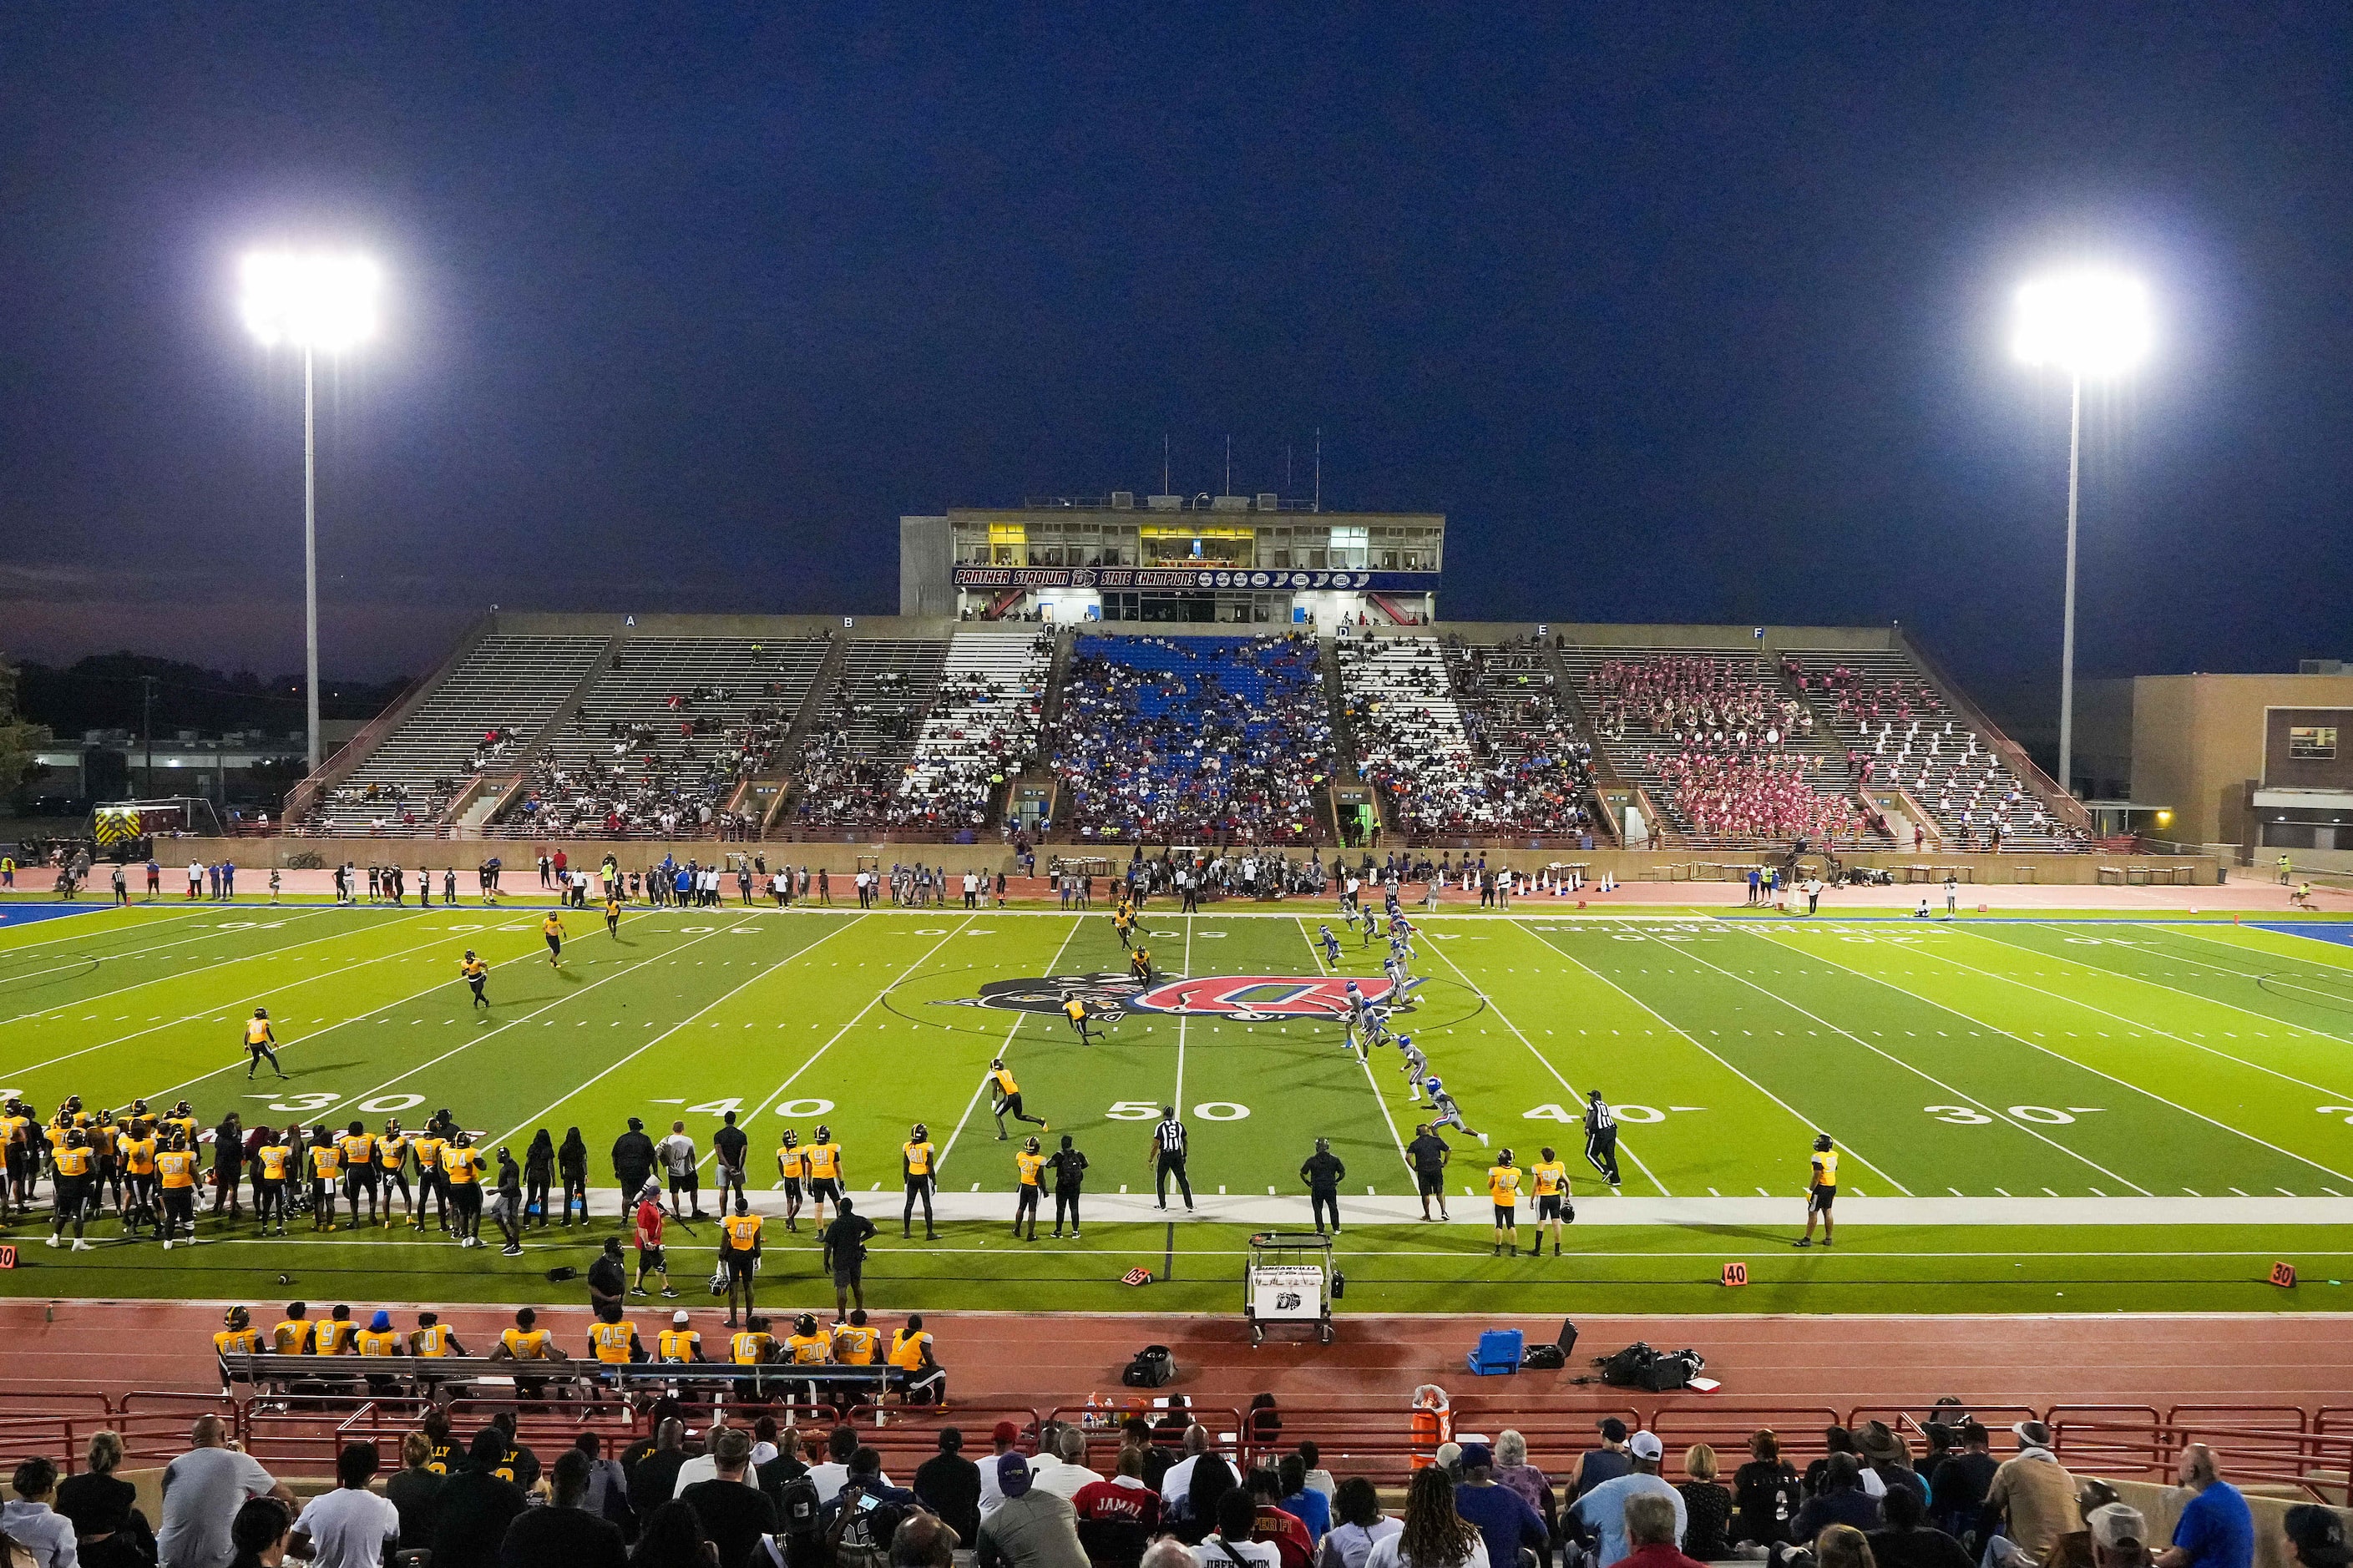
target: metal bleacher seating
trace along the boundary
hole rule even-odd
[[[903,803],[924,810],[933,826],[975,829],[984,825],[996,779],[1017,773],[1035,759],[1038,752],[1045,689],[1053,658],[1055,635],[1049,630],[1034,636],[958,632],[949,644],[936,696],[918,735],[910,768],[899,791]]]
[[[1362,772],[1385,794],[1390,823],[1409,835],[1440,831],[1474,804],[1469,788],[1472,749],[1437,639],[1426,635],[1342,638],[1337,645],[1344,697]]]
[[[1840,745],[1871,762],[1873,787],[1902,789],[1931,816],[1955,847],[1990,848],[1993,825],[2001,824],[2001,851],[2065,851],[2088,847],[2082,840],[2063,832],[2034,791],[2004,763],[1990,742],[1957,710],[1933,679],[1908,653],[1899,649],[1799,649],[1783,654],[1782,670],[1826,722]]]
[[[922,814],[899,803],[899,791],[915,751],[923,721],[941,683],[950,644],[943,639],[868,638],[849,643],[839,674],[796,760],[800,792],[794,807],[794,822],[801,826],[882,826]]]
[[[223,1389],[248,1386],[266,1394],[321,1394],[340,1391],[446,1397],[462,1391],[514,1393],[527,1386],[531,1397],[560,1389],[591,1399],[601,1392],[630,1390],[723,1392],[742,1400],[779,1399],[806,1394],[815,1399],[874,1400],[908,1389],[911,1373],[892,1365],[737,1365],[723,1362],[608,1363],[584,1358],[523,1361],[481,1357],[372,1356],[220,1352],[218,1356]]]
[[[1747,648],[1570,646],[1559,650],[1561,663],[1580,699],[1593,740],[1620,777],[1641,785],[1681,847],[1742,849],[1787,845],[1798,831],[1725,830],[1700,821],[1670,770],[1678,760],[1703,759],[1703,765],[1769,766],[1789,772],[1815,799],[1799,798],[1807,816],[1844,819],[1858,795],[1845,769],[1810,710],[1783,683],[1778,670]],[[1713,694],[1697,705],[1681,697],[1620,704],[1620,691],[1630,684],[1639,690],[1651,676],[1670,677],[1678,692],[1697,688]],[[1736,710],[1742,716],[1727,722],[1715,704]],[[1662,710],[1669,705],[1678,706],[1671,720]]]
[[[1591,752],[1570,707],[1554,689],[1555,672],[1546,648],[1533,640],[1472,644],[1451,637],[1443,646],[1451,684],[1473,749],[1486,773],[1493,826],[1516,834],[1574,834],[1591,826]]]
[[[332,837],[358,837],[379,831],[406,831],[432,824],[455,793],[478,769],[520,768],[519,752],[549,721],[608,647],[602,637],[491,636],[482,638],[347,777],[324,795],[307,828]],[[494,732],[509,739],[487,742]]]
[[[742,776],[763,770],[800,710],[828,648],[826,639],[649,637],[627,640],[558,734],[527,770],[528,795],[495,831],[613,833],[694,830],[703,826],[703,813],[719,811]]]

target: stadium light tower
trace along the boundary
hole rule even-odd
[[[375,335],[380,274],[374,261],[356,255],[264,251],[247,255],[241,266],[241,313],[248,327],[265,348],[293,346],[301,351],[304,374],[304,510],[308,771],[315,772],[323,761],[320,721],[315,511],[314,367],[316,354],[347,352]]]
[[[2072,720],[2082,395],[2085,378],[2106,379],[2127,374],[2145,358],[2152,343],[2153,329],[2147,291],[2138,279],[2105,268],[2086,268],[2031,281],[2018,290],[2014,353],[2027,365],[2055,365],[2071,378],[2071,417],[2058,781],[2063,792],[2072,794]]]

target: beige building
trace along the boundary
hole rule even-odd
[[[2111,730],[2128,714],[2130,768],[2128,788],[2135,828],[2148,837],[2191,844],[2239,846],[2243,855],[2266,863],[2283,849],[2302,862],[2328,866],[2338,854],[2353,866],[2353,672],[2334,673],[2155,676],[2102,685],[2130,689],[2110,691],[2099,704]],[[2089,748],[2115,748],[2096,731],[2085,737]]]

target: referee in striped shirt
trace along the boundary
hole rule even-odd
[[[1155,1128],[1152,1154],[1156,1174],[1157,1207],[1166,1211],[1169,1177],[1174,1176],[1188,1214],[1194,1210],[1194,1203],[1186,1169],[1187,1137],[1186,1126],[1177,1119],[1173,1107],[1164,1106],[1161,1119]]]
[[[1586,1138],[1586,1158],[1613,1190],[1620,1185],[1620,1178],[1616,1150],[1618,1135],[1617,1120],[1597,1088],[1589,1092],[1584,1121]]]

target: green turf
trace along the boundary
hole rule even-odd
[[[2353,947],[2216,921],[1795,919],[1719,910],[1682,921],[1584,918],[1541,904],[1427,921],[1412,1028],[1473,1125],[1523,1155],[1549,1141],[1570,1161],[1588,1222],[1608,1213],[1570,1119],[1590,1086],[1620,1106],[1627,1198],[1772,1198],[1771,1223],[1580,1225],[1563,1260],[1493,1259],[1477,1226],[1354,1225],[1345,1244],[1349,1310],[2287,1310],[2335,1307],[2353,1229],[2334,1224],[2083,1224],[2099,1202],[2134,1196],[2353,1197]],[[1093,1157],[1091,1194],[1147,1189],[1146,1129],[1161,1102],[1183,1107],[1202,1191],[1293,1198],[1312,1138],[1327,1136],[1348,1166],[1347,1200],[1411,1194],[1398,1149],[1418,1116],[1392,1051],[1360,1064],[1332,1023],[1131,1015],[1094,1045],[1078,1045],[1059,1017],[960,1005],[988,981],[1125,967],[1108,919],[1043,911],[631,911],[614,941],[594,911],[571,911],[564,967],[547,964],[536,909],[263,907],[162,903],[0,926],[0,1086],[47,1110],[70,1091],[92,1107],[188,1096],[203,1121],[408,1121],[445,1105],[494,1142],[582,1127],[606,1184],[605,1152],[626,1116],[686,1121],[702,1145],[724,1109],[744,1117],[762,1186],[777,1131],[826,1121],[846,1149],[849,1184],[887,1226],[869,1274],[878,1305],[1230,1310],[1240,1294],[1240,1226],[1095,1219],[1083,1244],[1013,1244],[997,1220],[953,1222],[935,1248],[897,1244],[898,1144],[917,1119],[944,1149],[941,1190],[1010,1208],[1011,1164],[978,1087],[992,1056],[1012,1063],[1029,1103]],[[520,1260],[385,1234],[308,1237],[280,1243],[207,1221],[207,1245],[166,1255],[147,1242],[73,1255],[37,1246],[45,1224],[10,1226],[22,1262],[0,1290],[52,1295],[269,1296],[280,1271],[355,1299],[516,1299],[583,1249],[540,1237]],[[1145,917],[1156,964],[1167,974],[1315,976],[1324,971],[1313,932],[1328,910],[1257,907]],[[1835,1253],[1792,1251],[1808,1142],[1819,1128],[1845,1150],[1841,1197],[2092,1199],[2052,1224],[1846,1224]],[[290,1081],[247,1083],[237,1023],[257,1004],[269,1007]],[[1458,1137],[1451,1202],[1469,1217],[1491,1150]],[[489,1014],[471,1008],[455,964],[470,944],[494,964]],[[1374,977],[1381,950],[1346,935],[1341,969]],[[2298,1262],[2306,1284],[2291,1292],[2265,1283],[2274,1258]],[[1176,1276],[1142,1291],[1114,1283],[1134,1263]],[[815,1274],[777,1247],[770,1288]],[[1745,1291],[1716,1283],[1723,1261],[1750,1264]]]

